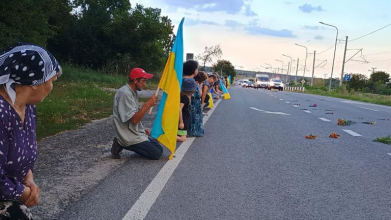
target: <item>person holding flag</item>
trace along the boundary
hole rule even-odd
[[[146,128],[145,130],[141,121],[149,108],[155,106],[158,98],[154,94],[141,108],[139,105],[137,92],[142,90],[142,89],[146,84],[146,80],[152,78],[154,75],[146,73],[142,68],[133,68],[129,75],[129,83],[120,88],[116,93],[114,99],[113,111],[115,134],[111,150],[112,155],[114,159],[120,159],[120,152],[124,149],[134,152],[149,159],[158,160],[161,156],[163,152],[163,148],[157,141],[150,137],[150,133]]]

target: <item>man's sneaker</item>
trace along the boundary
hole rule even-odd
[[[114,137],[113,142],[111,150],[112,157],[115,159],[120,159],[120,153],[123,149],[123,148],[118,142],[116,138],[115,139]]]

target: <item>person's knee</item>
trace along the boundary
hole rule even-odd
[[[161,158],[162,154],[162,152],[158,151],[160,152],[156,152],[149,157],[149,159],[154,160],[159,160]]]

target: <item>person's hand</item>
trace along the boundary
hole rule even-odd
[[[179,127],[180,129],[184,129],[184,123],[182,121],[180,124],[179,122]]]
[[[30,195],[31,191],[30,187],[25,186],[24,190],[21,196],[19,197],[19,201],[24,204],[26,200],[27,200]]]
[[[205,108],[204,107],[206,103],[202,103],[201,106],[201,108]]]
[[[31,207],[37,205],[39,202],[39,198],[40,190],[38,186],[33,182],[27,181],[25,181],[24,184],[26,188],[26,189],[30,189],[30,194],[27,199],[24,203],[27,207]]]
[[[150,97],[146,103],[148,106],[149,107],[155,106],[157,103],[158,97],[155,95],[154,95]]]
[[[146,133],[148,137],[152,135],[151,134],[149,130],[147,129],[145,129],[145,133]]]

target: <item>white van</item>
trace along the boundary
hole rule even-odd
[[[254,88],[266,88],[264,89],[268,88],[269,76],[268,74],[257,74],[255,75],[254,84]]]

